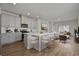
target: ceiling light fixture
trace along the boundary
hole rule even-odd
[[[28,16],[31,15],[29,12],[27,14]]]
[[[16,3],[11,3],[14,5],[16,5]]]
[[[60,21],[62,19],[58,18],[57,21]]]
[[[39,18],[39,16],[36,16],[36,18]]]

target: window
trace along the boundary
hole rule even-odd
[[[62,25],[64,26],[59,26],[59,32],[61,32],[65,31],[69,32],[69,25]]]

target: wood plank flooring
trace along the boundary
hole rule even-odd
[[[26,49],[25,49],[23,41],[21,41],[7,45],[4,45],[2,51],[3,49],[2,54],[4,56],[79,56],[79,44],[75,43],[73,39],[69,40],[67,43],[63,43],[58,40],[54,40],[50,42],[49,41],[48,48],[45,49],[40,52],[34,49],[28,49],[30,50]]]

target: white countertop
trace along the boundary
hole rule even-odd
[[[11,32],[9,33],[1,33],[0,37],[1,36],[3,36],[12,34],[17,33],[22,33],[20,32]]]
[[[38,36],[47,35],[53,35],[53,33],[25,33],[23,34],[33,35],[37,36],[40,35]]]

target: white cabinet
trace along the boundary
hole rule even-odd
[[[18,41],[19,40],[21,40],[21,33],[19,32],[15,32],[17,33],[14,32],[12,33],[5,33],[0,36],[2,36],[1,39],[1,44],[4,45],[2,44],[7,44]]]
[[[15,37],[14,33],[4,33],[3,35],[2,33],[1,44],[4,44],[11,43],[15,41]]]
[[[21,25],[19,24],[21,23],[20,20],[19,16],[17,17],[16,18],[15,23],[15,27],[18,28],[20,28]]]
[[[9,27],[20,27],[20,17],[19,16],[15,16],[6,14],[2,14],[2,21],[1,19],[2,23],[1,21],[2,25],[2,26],[7,27],[9,24]]]
[[[15,24],[16,17],[14,16],[10,16],[9,14],[9,23],[10,27],[15,27],[15,26],[16,22]]]
[[[16,31],[15,36],[16,41],[21,40],[21,32],[17,32]]]
[[[20,17],[17,15],[12,15],[6,14],[2,14],[2,15],[1,19],[2,17],[1,22],[1,33],[5,33],[5,31],[7,27],[13,31],[14,31],[15,28],[20,28]]]
[[[8,35],[8,43],[11,43],[16,41],[15,37],[15,33],[11,33],[9,34]]]
[[[2,45],[8,43],[8,35],[3,34],[1,38],[1,43]]]
[[[2,14],[2,18],[1,21],[2,27],[5,27],[9,25],[9,16],[4,14]]]

